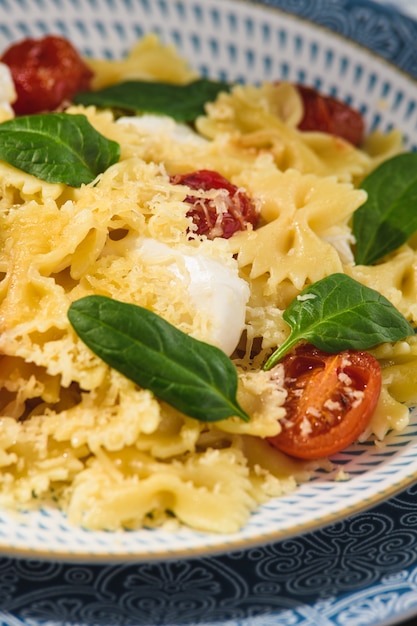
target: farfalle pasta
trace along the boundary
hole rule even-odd
[[[281,316],[291,301],[306,285],[340,271],[383,293],[410,321],[416,322],[416,253],[411,240],[376,268],[353,265],[351,218],[367,196],[357,185],[379,163],[402,149],[399,133],[370,136],[362,149],[320,132],[302,132],[296,127],[302,113],[302,103],[293,85],[270,83],[258,86],[237,86],[206,106],[206,112],[196,121],[196,132],[180,131],[175,123],[146,129],[136,118],[120,118],[92,106],[70,105],[65,113],[85,115],[96,130],[121,146],[121,159],[90,183],[75,189],[61,183],[46,183],[3,162],[0,167],[0,505],[19,510],[48,505],[61,507],[72,523],[95,529],[154,527],[179,523],[208,532],[236,532],[260,503],[295,489],[319,465],[329,464],[296,461],[273,449],[265,439],[279,433],[285,395],[283,380],[271,381],[259,368],[268,353],[285,339],[290,329]],[[91,352],[71,328],[67,314],[72,302],[95,293],[148,308],[187,334],[210,344],[215,333],[212,311],[192,296],[192,275],[187,280],[174,268],[200,262],[202,257],[212,272],[212,290],[217,290],[215,268],[222,267],[229,281],[239,280],[245,305],[238,350],[231,355],[239,375],[238,399],[252,417],[248,423],[234,418],[208,424],[186,416],[112,369]],[[260,226],[236,233],[231,239],[188,237],[191,225],[182,185],[173,184],[171,177],[196,169],[215,170],[251,196],[260,214]],[[372,350],[383,364],[383,392],[366,437],[373,436],[381,443],[389,430],[401,430],[408,424],[408,405],[416,400],[417,350],[414,337],[394,344],[385,344]],[[147,36],[124,61],[88,61],[95,74],[95,88],[136,77],[186,83],[196,76],[173,50]]]

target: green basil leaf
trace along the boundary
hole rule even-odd
[[[88,296],[72,303],[68,312],[69,319],[74,329],[87,346],[106,363],[142,387],[149,389],[159,398],[190,417],[207,422],[215,422],[235,415],[248,422],[250,416],[237,404],[236,395],[238,381],[236,370],[231,360],[220,349],[190,337],[147,309],[101,296]]]
[[[356,241],[356,247],[355,260],[357,264],[372,265],[405,243],[417,229],[417,153],[405,153],[392,158],[382,164],[363,180],[361,187],[368,193],[368,198],[364,204],[358,208],[353,217],[353,231]]]
[[[63,183],[78,188],[84,183],[90,183],[111,165],[119,160],[120,148],[116,142],[107,139],[95,130],[84,115],[73,115],[62,113],[50,113],[17,117],[0,124],[0,159],[19,169],[49,183]]]
[[[299,296],[294,299],[284,313],[283,318],[291,326],[291,333],[281,346],[273,353],[265,363],[263,369],[267,370],[274,366],[283,356],[301,340],[306,340],[325,352],[337,352],[347,349],[358,349],[362,350],[375,346],[379,343],[397,341],[414,334],[414,329],[400,312],[383,296],[376,291],[365,286],[343,273],[335,273],[317,282],[303,290]]]
[[[227,83],[211,81],[206,79],[200,79],[184,85],[149,81],[128,81],[96,91],[78,93],[73,102],[84,105],[93,105],[103,108],[117,109],[133,113],[148,113],[165,114],[181,122],[192,122],[200,115],[204,113],[204,106],[206,102],[215,100],[219,92],[227,90],[231,87]]]

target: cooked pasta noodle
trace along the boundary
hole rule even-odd
[[[395,130],[383,137],[374,133],[361,149],[321,132],[300,132],[296,127],[302,113],[302,102],[291,84],[236,87],[206,106],[206,114],[197,120],[198,134],[179,140],[175,133],[147,132],[131,119],[116,120],[111,112],[70,105],[67,114],[83,113],[101,134],[121,144],[121,159],[91,183],[75,189],[62,184],[45,183],[4,163],[0,163],[0,467],[0,506],[26,509],[48,504],[62,508],[72,522],[93,529],[152,527],[180,523],[208,532],[235,532],[261,502],[296,489],[297,483],[307,480],[317,464],[295,461],[271,448],[264,439],[279,432],[285,396],[282,380],[271,385],[269,377],[258,369],[267,354],[287,337],[289,330],[281,315],[292,299],[307,285],[333,272],[344,272],[384,294],[410,321],[417,322],[417,255],[412,240],[376,268],[353,265],[350,220],[366,196],[357,183],[380,162],[401,150],[401,137]],[[238,399],[251,415],[250,423],[232,418],[212,424],[191,419],[158,400],[95,357],[71,329],[66,313],[72,301],[96,293],[147,307],[189,335],[210,343],[213,320],[189,295],[189,284],[173,273],[171,256],[146,257],[139,242],[155,239],[180,255],[201,256],[221,264],[250,287],[239,353],[232,356],[239,373]],[[183,186],[171,184],[169,176],[203,168],[215,170],[246,191],[260,207],[261,225],[227,239],[188,238],[189,224]],[[382,442],[390,430],[399,431],[407,425],[409,405],[417,400],[417,343],[414,338],[372,350],[383,365],[383,393],[366,435]],[[173,49],[162,46],[153,35],[141,41],[123,61],[88,61],[95,72],[95,89],[131,77],[186,83],[196,76]]]

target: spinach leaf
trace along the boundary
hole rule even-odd
[[[212,81],[205,79],[199,79],[184,85],[177,85],[168,83],[145,81],[128,81],[96,91],[78,93],[74,99],[75,103],[86,105],[93,105],[103,108],[111,108],[134,113],[150,113],[165,114],[181,122],[192,122],[200,115],[204,113],[204,103],[215,100],[220,91],[229,90],[230,86],[226,83]]]
[[[149,389],[159,398],[189,416],[207,422],[213,422],[235,415],[248,422],[249,417],[237,402],[236,397],[238,379],[236,370],[231,360],[219,349],[188,336],[152,312],[136,305],[125,303],[101,296],[88,296],[73,302],[68,311],[69,319],[74,329],[87,346],[106,363],[142,387]]]
[[[107,139],[95,130],[84,115],[73,115],[62,113],[49,113],[17,117],[0,124],[0,159],[19,169],[49,183],[64,183],[74,187],[79,187],[84,183],[92,182],[96,177],[119,159],[120,149],[117,143]]]
[[[308,341],[325,352],[337,352],[347,349],[366,349],[383,342],[397,341],[414,334],[414,329],[397,309],[384,297],[376,291],[365,286],[343,273],[335,273],[317,282],[303,290],[299,296],[294,299],[284,313],[283,318],[291,327],[291,334],[276,351],[265,362],[263,369],[269,370],[292,348],[301,340]]]
[[[392,158],[382,164],[377,168],[363,181],[361,186],[368,194],[368,198],[364,204],[358,208],[353,217],[353,231],[356,241],[356,247],[355,260],[357,264],[372,265],[406,242],[411,235],[417,230],[417,153],[405,153]]]

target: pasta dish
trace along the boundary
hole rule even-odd
[[[0,506],[15,509],[59,506],[73,524],[92,529],[170,528],[181,524],[206,532],[235,533],[261,503],[294,490],[318,468],[328,470],[329,480],[348,479],[328,460],[332,453],[298,455],[277,444],[290,415],[288,397],[296,407],[303,390],[296,386],[290,393],[284,365],[273,353],[289,339],[292,319],[321,297],[323,289],[362,287],[391,304],[402,330],[362,348],[353,344],[344,386],[351,412],[357,414],[373,378],[354,391],[350,378],[375,369],[382,379],[367,421],[361,425],[354,441],[372,440],[379,447],[409,423],[409,408],[417,399],[417,343],[412,329],[417,321],[417,239],[412,235],[375,261],[357,262],[353,218],[371,195],[364,181],[382,165],[403,152],[400,132],[370,133],[357,144],[331,132],[300,128],[307,103],[300,88],[285,81],[258,85],[220,86],[190,123],[161,112],[128,113],[120,107],[71,97],[51,119],[62,129],[67,118],[77,124],[81,116],[106,142],[100,153],[120,149],[113,161],[86,183],[53,182],[22,168],[0,151]],[[216,366],[221,351],[237,376],[235,411],[212,418],[203,393],[197,394],[195,416],[183,409],[192,396],[170,402],[173,383],[165,382],[161,397],[153,387],[169,368],[163,353],[145,352],[148,337],[136,345],[131,338],[137,308],[156,316],[146,319],[150,343],[161,319],[170,326],[161,328],[191,369],[213,363],[213,378],[228,378],[228,364]],[[90,96],[125,82],[144,81],[186,87],[200,79],[176,51],[151,35],[143,37],[124,60],[85,59],[91,75]],[[99,302],[104,346],[120,364],[132,345],[133,356],[119,369],[92,348],[98,326],[91,323],[92,308],[82,310],[79,303]],[[29,117],[12,110],[15,93],[0,109],[0,147],[7,130],[22,133]],[[341,353],[313,342],[309,334],[296,344],[308,349],[308,359]],[[316,408],[308,406],[299,429],[308,438]],[[140,384],[130,375],[137,358],[150,385]],[[103,311],[125,303],[136,308],[116,309],[109,330]],[[326,404],[332,412],[338,402],[329,396]],[[118,344],[121,335],[130,337],[127,345]],[[45,114],[35,120],[46,129]],[[178,362],[169,370],[179,377]],[[79,319],[89,327],[81,333]],[[170,339],[171,326],[180,333]]]

